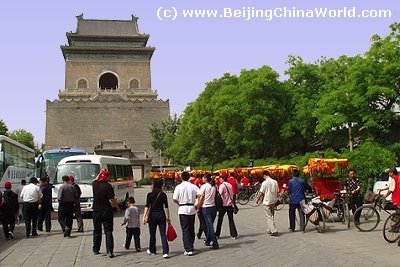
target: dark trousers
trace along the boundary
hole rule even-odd
[[[289,204],[289,218],[290,228],[291,230],[295,230],[295,212],[297,208],[299,216],[300,224],[300,230],[303,231],[305,230],[305,215],[300,205],[301,204]]]
[[[156,253],[156,233],[157,225],[159,228],[160,235],[162,246],[163,254],[169,254],[169,246],[166,237],[166,217],[164,211],[151,211],[149,223],[149,232],[150,236],[149,245],[149,249],[152,253]]]
[[[227,213],[228,218],[229,222],[229,226],[230,234],[231,237],[237,237],[237,230],[234,222],[233,213],[233,207],[231,206],[223,206],[221,210],[218,213],[218,219],[216,231],[215,233],[218,238],[220,236],[223,220],[225,213]]]
[[[349,209],[351,209],[353,214],[353,216],[355,212],[358,207],[362,206],[362,199],[361,195],[350,195],[349,198]]]
[[[62,202],[64,203],[60,203],[58,211],[58,220],[60,224],[61,228],[64,233],[65,236],[70,236],[71,233],[73,220],[74,204],[73,202]]]
[[[195,215],[189,215],[179,214],[180,223],[182,231],[182,237],[184,249],[188,252],[193,251],[193,246],[195,239],[194,225],[195,221]]]
[[[113,214],[112,210],[109,210],[105,211],[93,211],[93,228],[94,226],[93,235],[93,251],[97,253],[100,250],[102,238],[102,227],[104,227],[105,236],[106,242],[106,252],[109,253],[113,253],[114,246],[113,231]]]
[[[15,220],[16,216],[13,212],[5,211],[3,214],[1,221],[2,221],[3,229],[4,234],[7,240],[10,236],[9,232],[13,233],[14,232],[15,224]]]
[[[43,221],[45,224],[46,232],[50,232],[51,228],[51,210],[52,210],[51,206],[48,207],[44,206],[43,205],[39,211],[38,220],[38,230],[43,231]]]
[[[215,233],[213,224],[215,220],[217,211],[216,207],[215,206],[213,207],[202,207],[202,212],[204,217],[206,228],[206,235],[207,237],[205,241],[206,245],[209,245],[212,241],[212,246],[216,248],[216,247],[220,247],[219,246]]]
[[[26,237],[29,237],[30,235],[35,236],[37,235],[37,231],[38,211],[38,202],[28,203],[30,202],[24,202],[23,209],[25,223],[26,231]]]
[[[141,249],[140,240],[140,228],[138,227],[132,228],[128,228],[127,226],[126,231],[126,235],[125,248],[129,250],[132,238],[133,236],[134,238],[135,249]]]
[[[83,225],[83,220],[81,212],[80,201],[78,200],[74,205],[74,213],[77,221],[78,231],[79,232],[83,232],[84,224]]]
[[[205,224],[204,217],[202,213],[201,208],[199,212],[197,215],[198,215],[199,223],[199,227],[198,231],[197,236],[200,240],[201,237],[203,232],[205,233],[206,237],[207,237],[206,233],[207,235],[205,228],[206,230]]]

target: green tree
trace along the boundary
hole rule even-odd
[[[372,36],[371,46],[369,50],[365,55],[365,63],[362,69],[363,73],[359,72],[360,75],[357,78],[359,87],[363,88],[368,109],[362,117],[364,123],[365,131],[368,133],[369,137],[382,142],[389,140],[387,135],[391,128],[398,128],[399,117],[396,113],[400,103],[400,23],[395,23],[390,26],[391,32],[385,37],[381,37],[377,35]]]
[[[244,157],[258,158],[270,155],[281,155],[285,153],[282,147],[282,139],[279,134],[282,125],[287,116],[287,96],[283,83],[278,80],[278,74],[269,67],[265,66],[257,70],[243,70],[238,77],[233,75],[227,74],[220,78],[208,83],[205,89],[194,102],[189,105],[185,110],[176,140],[172,145],[171,152],[183,164],[199,165],[212,167],[217,163],[228,159]]]
[[[354,75],[359,69],[363,60],[360,56],[352,57],[342,56],[337,59],[331,59],[323,61],[321,65],[322,73],[324,78],[323,91],[312,114],[317,119],[316,132],[323,135],[332,141],[335,136],[333,133],[347,131],[347,143],[352,151],[354,144],[354,130],[359,129],[363,126],[362,117],[368,104],[365,100],[364,94],[357,85]]]
[[[180,118],[174,113],[174,117],[170,117],[165,121],[158,123],[152,123],[150,127],[150,132],[153,138],[152,145],[154,151],[162,151],[166,157],[171,157],[168,154],[168,149],[176,138],[176,133],[180,123]]]
[[[0,120],[0,135],[5,135],[7,136],[8,129],[4,121],[2,120]]]
[[[19,142],[30,148],[35,149],[34,139],[33,134],[23,129],[18,129],[20,130],[16,130],[10,133],[10,138]]]
[[[287,63],[289,64],[289,68],[286,72],[289,77],[285,84],[287,88],[290,103],[288,112],[290,113],[289,118],[285,123],[281,131],[281,135],[286,139],[285,143],[289,143],[293,146],[293,150],[304,153],[309,149],[308,144],[311,141],[316,138],[315,127],[316,127],[317,119],[311,115],[313,112],[322,92],[323,79],[319,62],[314,64],[306,63],[299,57],[293,56],[289,56]]]

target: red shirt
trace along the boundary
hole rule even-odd
[[[235,178],[231,176],[231,177],[228,178],[227,181],[228,182],[232,185],[233,193],[233,194],[237,194],[238,189],[237,186],[237,182],[236,178]]]
[[[393,175],[392,178],[394,179],[395,183],[395,188],[393,192],[392,193],[392,202],[399,207],[400,207],[400,176],[398,175]]]
[[[245,176],[244,176],[241,181],[241,185],[243,190],[247,189],[250,183],[250,179]]]
[[[194,180],[194,184],[200,188],[203,183],[201,178],[197,177],[199,178],[197,178]]]

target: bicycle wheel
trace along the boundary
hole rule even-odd
[[[285,205],[285,204],[286,203],[282,202],[277,206],[275,206],[275,210],[278,211],[282,210]]]
[[[260,205],[261,201],[257,204],[256,202],[259,192],[256,192],[252,194],[249,199],[249,202],[252,207],[256,207]]]
[[[343,208],[344,208],[343,213],[344,211],[344,222],[347,228],[350,228],[350,216],[349,205],[346,203],[344,203]]]
[[[238,204],[242,205],[246,205],[249,201],[248,193],[244,191],[242,191],[237,194],[237,198],[236,199]]]
[[[397,241],[400,237],[400,213],[397,212],[392,214],[386,219],[383,230],[383,236],[386,241],[390,243],[393,243]]]
[[[372,231],[377,227],[380,221],[380,215],[375,208],[371,205],[365,205],[358,208],[357,209],[354,214],[354,223],[356,227],[359,231],[365,232]]]

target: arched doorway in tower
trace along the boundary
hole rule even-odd
[[[111,89],[116,90],[118,87],[118,79],[114,74],[110,73],[106,73],[102,75],[101,76],[99,80],[99,88],[102,89]]]

